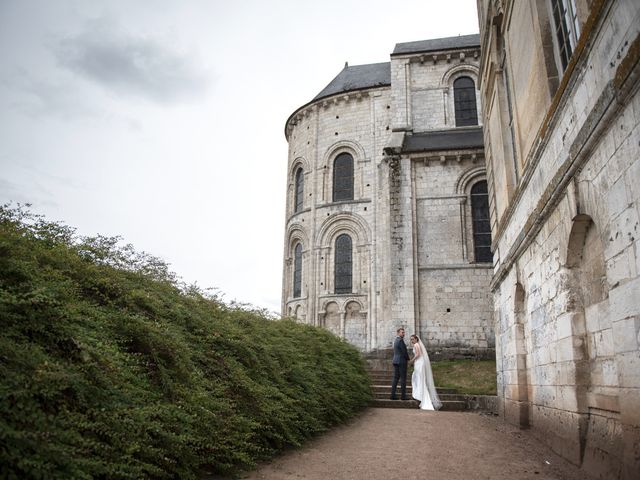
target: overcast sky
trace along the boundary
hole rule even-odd
[[[119,235],[139,249],[163,258],[187,282],[217,289],[226,301],[236,300],[280,312],[287,152],[283,126],[290,113],[314,97],[344,66],[388,61],[394,43],[477,33],[476,0],[428,0],[414,1],[344,0],[300,1],[136,0],[0,0],[0,202],[32,203],[34,211],[77,228],[81,235]]]

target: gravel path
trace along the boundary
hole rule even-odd
[[[240,478],[256,480],[287,480],[291,479],[324,480],[360,479],[373,480],[419,480],[534,479],[578,480],[584,478],[584,474],[533,438],[530,432],[520,430],[504,423],[496,417],[473,413],[451,412],[424,412],[419,410],[370,408],[348,424],[335,429],[310,442],[303,448],[290,451]]]

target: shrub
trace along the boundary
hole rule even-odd
[[[0,457],[0,478],[199,478],[204,472],[227,474],[248,467],[351,417],[367,404],[371,393],[362,359],[355,349],[326,331],[289,320],[273,320],[263,311],[227,304],[195,287],[181,284],[163,261],[120,244],[119,239],[103,237],[79,238],[70,227],[47,221],[20,208],[0,207]]]

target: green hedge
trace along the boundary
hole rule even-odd
[[[362,358],[356,350],[323,329],[301,325],[289,320],[271,320],[262,312],[224,303],[194,287],[183,286],[160,260],[119,245],[118,238],[78,238],[70,227],[44,220],[20,208],[0,207],[0,478],[89,478],[198,478],[204,473],[234,473],[348,419],[365,406],[370,398],[370,389]]]

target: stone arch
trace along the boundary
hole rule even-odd
[[[331,161],[338,155],[343,152],[350,153],[353,157],[355,162],[364,161],[366,157],[366,153],[363,147],[359,143],[348,140],[340,140],[331,145],[326,151],[323,157],[321,167],[327,169],[331,168]]]
[[[345,310],[345,338],[347,341],[361,350],[365,350],[367,343],[367,314],[360,301],[353,299],[348,299],[345,303],[344,312]]]
[[[529,426],[530,411],[530,401],[528,393],[530,378],[528,360],[528,348],[526,312],[526,291],[521,283],[517,282],[515,286],[513,307],[514,315],[515,341],[516,355],[515,363],[516,367],[516,378],[517,386],[516,391],[518,406],[517,414],[518,416],[517,422],[521,428],[525,428]]]
[[[486,180],[486,168],[483,166],[473,166],[463,171],[456,181],[455,186],[455,194],[468,194],[473,184],[480,180]]]
[[[289,169],[288,176],[291,182],[293,182],[295,173],[301,166],[305,174],[311,171],[309,163],[305,157],[300,156],[295,158],[291,165]]]
[[[369,243],[370,233],[367,222],[359,215],[348,212],[342,212],[328,217],[318,231],[315,244],[319,247],[324,248],[330,248],[336,237],[341,233],[349,233],[354,241],[354,245],[366,245]]]
[[[343,303],[344,303],[344,308],[345,312],[347,310],[347,306],[348,304],[353,303],[357,304],[359,311],[366,311],[366,305],[365,305],[358,299],[354,297],[350,297],[346,299],[345,299]]]
[[[348,140],[341,140],[331,145],[325,152],[320,167],[322,171],[322,182],[323,186],[322,191],[322,200],[325,202],[331,202],[333,197],[333,164],[336,157],[342,153],[349,153],[353,158],[353,165],[354,169],[353,174],[353,199],[356,200],[362,198],[362,180],[363,174],[362,169],[362,165],[366,158],[366,153],[363,147],[359,143]]]
[[[482,126],[482,120],[480,100],[479,84],[478,80],[479,76],[479,70],[477,66],[464,63],[452,67],[445,72],[441,78],[440,85],[443,91],[445,108],[445,124],[452,126],[456,126],[453,83],[460,77],[468,77],[473,80],[475,87],[476,106],[478,126]]]
[[[303,175],[303,186],[308,184],[308,179],[312,171],[310,167],[309,163],[305,157],[297,157],[291,164],[288,174],[287,191],[288,192],[287,199],[287,210],[292,214],[299,213],[301,212],[295,212],[295,199],[296,195],[295,191],[296,185],[296,173],[301,167]],[[302,211],[308,203],[306,199],[308,195],[304,192],[302,200]]]
[[[472,166],[461,173],[455,183],[455,194],[462,195],[460,208],[463,251],[463,260],[471,262],[476,261],[474,244],[472,208],[472,199],[471,192],[474,185],[481,181],[486,181],[486,170],[484,166]]]
[[[593,304],[608,299],[608,286],[606,280],[606,267],[604,259],[604,248],[599,231],[591,217],[585,214],[578,214],[573,219],[566,247],[560,262],[573,271],[577,285],[576,297],[581,307],[586,308]]]
[[[295,320],[299,321],[303,323],[306,323],[306,314],[304,305],[300,304],[296,304],[293,310],[293,316],[297,319]]]
[[[338,299],[330,298],[326,299],[324,299],[321,304],[320,314],[321,313],[323,313],[327,311],[327,309],[331,303],[335,303],[338,307],[337,311],[339,312],[343,311],[343,305],[340,304],[344,302],[342,302]]]
[[[337,301],[329,301],[324,304],[322,311],[320,313],[320,325],[337,336],[341,337],[342,330],[341,321],[341,313]]]
[[[302,225],[298,223],[294,223],[288,228],[287,235],[287,249],[286,253],[287,259],[292,258],[294,246],[298,242],[302,243],[303,247],[303,252],[308,251],[311,247],[308,236],[305,229]]]
[[[573,219],[562,260],[566,273],[567,297],[565,317],[561,316],[558,322],[565,320],[570,326],[574,365],[577,412],[579,419],[580,462],[586,467],[593,462],[597,463],[602,450],[607,451],[611,448],[602,432],[609,431],[618,421],[620,408],[618,402],[618,376],[613,339],[613,328],[609,313],[608,288],[604,255],[604,246],[597,225],[588,214],[578,214]]]
[[[284,263],[285,267],[283,273],[283,287],[285,292],[285,297],[292,301],[294,294],[294,271],[295,247],[299,242],[302,246],[302,272],[301,279],[302,297],[306,296],[308,276],[308,257],[312,247],[305,229],[301,224],[295,223],[290,225],[286,233],[285,256]],[[293,312],[289,312],[290,317]]]
[[[444,88],[450,88],[455,80],[456,79],[462,76],[468,76],[472,78],[477,87],[478,83],[479,71],[478,67],[468,64],[461,64],[450,67],[444,74],[441,79],[440,85]]]
[[[317,233],[315,244],[320,253],[320,264],[319,269],[321,276],[321,288],[327,293],[331,294],[335,293],[334,265],[335,259],[335,240],[344,233],[350,236],[353,250],[352,265],[352,293],[357,293],[365,289],[369,274],[370,257],[370,232],[366,222],[358,215],[348,212],[343,212],[328,217]]]

